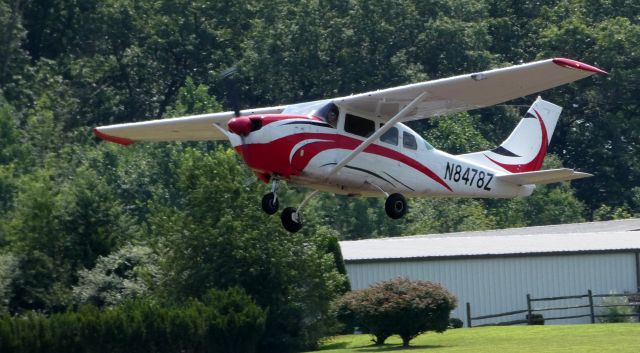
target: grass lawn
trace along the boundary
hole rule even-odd
[[[397,336],[390,337],[383,346],[372,346],[371,335],[350,335],[328,338],[321,346],[321,353],[380,352],[409,352],[413,353],[428,352],[562,352],[640,352],[640,324],[635,323],[619,324],[558,325],[548,326],[525,326],[466,328],[449,330],[442,334],[430,333],[422,335],[411,341],[411,347],[403,350],[401,339]]]

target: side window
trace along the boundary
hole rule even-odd
[[[345,131],[354,134],[365,137],[369,136],[375,132],[375,125],[374,121],[353,115],[349,114],[346,114],[345,124],[344,127]]]
[[[380,140],[383,142],[397,146],[398,144],[399,137],[398,130],[396,127],[391,127],[390,129],[381,136],[380,135]]]
[[[414,150],[417,150],[417,143],[415,137],[411,134],[405,131],[404,133],[403,131],[403,147]]]

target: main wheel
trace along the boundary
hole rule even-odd
[[[281,219],[283,227],[288,231],[294,233],[299,231],[302,227],[302,223],[300,219],[296,209],[292,207],[288,207],[283,210],[281,215]]]
[[[393,219],[398,219],[402,217],[406,214],[407,210],[407,204],[406,199],[402,195],[398,193],[390,194],[385,203],[385,210],[388,216]]]
[[[276,196],[273,192],[272,192],[265,194],[262,199],[262,208],[264,212],[270,215],[275,214],[278,210],[279,206],[279,202]]]

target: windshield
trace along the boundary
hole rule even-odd
[[[324,117],[318,113],[327,106],[332,105],[331,100],[322,100],[318,101],[296,104],[290,105],[283,110],[282,114],[309,115],[311,114]]]

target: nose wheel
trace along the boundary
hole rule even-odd
[[[277,178],[273,178],[272,182],[271,191],[263,196],[261,204],[264,212],[270,215],[274,214],[278,211],[279,207],[279,201],[277,196],[278,180]]]
[[[262,199],[262,208],[264,212],[270,215],[274,214],[278,211],[279,207],[279,202],[277,196],[274,192],[270,192],[270,193],[265,194]]]

